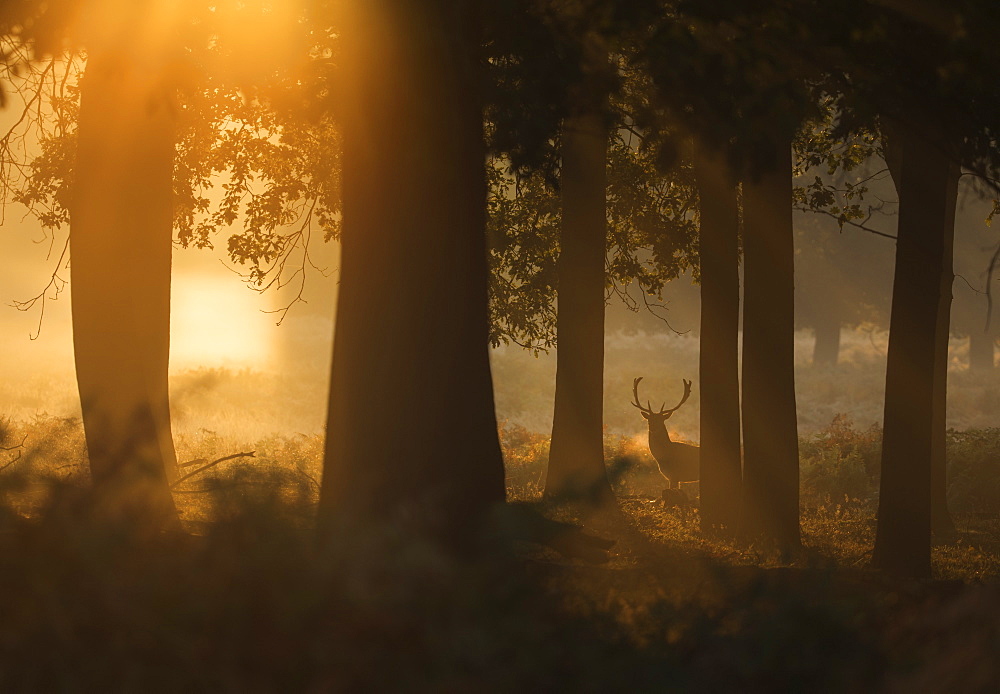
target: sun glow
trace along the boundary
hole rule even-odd
[[[191,55],[196,56],[195,63],[238,83],[253,83],[273,74],[276,69],[288,70],[300,65],[306,56],[306,37],[302,20],[306,4],[303,0],[217,0],[211,3],[194,0],[75,0],[68,5],[66,35],[71,45],[81,48],[88,53],[109,52],[138,66],[151,75],[171,75],[192,69]]]
[[[171,366],[175,369],[222,366],[242,368],[259,368],[267,363],[271,352],[271,337],[268,330],[274,326],[270,316],[262,313],[260,296],[245,287],[232,275],[218,277],[201,274],[182,274],[175,278],[172,290],[171,333]]]

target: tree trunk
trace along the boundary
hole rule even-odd
[[[831,308],[817,317],[814,329],[815,340],[812,364],[817,367],[834,367],[838,364],[841,335],[841,325],[840,318],[837,312]]]
[[[744,266],[743,381],[744,497],[743,533],[749,538],[764,537],[786,553],[796,550],[800,544],[799,519],[799,465],[794,383],[794,297],[790,143],[784,140],[775,147],[775,167],[763,173],[758,180],[744,184]]]
[[[606,209],[606,159],[607,137],[600,113],[587,113],[566,120],[563,133],[561,194],[562,198],[562,225],[558,265],[557,365],[553,427],[545,491],[545,497],[581,501],[591,506],[604,506],[615,502],[606,472],[603,451],[603,405]]]
[[[956,529],[948,508],[947,495],[947,454],[946,447],[947,389],[949,354],[949,344],[954,276],[953,264],[954,248],[955,214],[957,202],[959,171],[958,167],[952,165],[949,175],[943,231],[943,250],[940,292],[935,330],[935,350],[932,439],[931,447],[932,465],[932,482],[931,513],[933,534],[938,541],[946,542],[956,539]]]
[[[949,541],[956,536],[956,530],[947,505],[947,453],[946,438],[948,349],[950,330],[954,275],[953,266],[955,213],[957,202],[959,169],[951,165],[944,216],[942,270],[939,301],[935,325],[935,351],[932,436],[931,441],[931,522],[933,534],[938,541]],[[902,146],[896,137],[885,137],[883,141],[887,163],[899,194],[902,181]]]
[[[970,333],[969,340],[969,364],[970,370],[980,372],[988,372],[994,370],[994,353],[995,349],[993,336],[979,329],[975,329]]]
[[[696,145],[694,168],[700,203],[700,242],[701,314],[699,363],[701,460],[700,505],[702,531],[707,533],[724,529],[732,533],[738,523],[741,479],[738,342],[739,320],[739,215],[736,186],[723,153],[704,149]]]
[[[906,130],[893,134],[900,150],[899,221],[888,351],[878,521],[872,565],[894,575],[922,578],[930,576],[932,460],[931,450],[934,427],[934,390],[938,315],[943,271],[944,238],[952,167],[942,153],[934,149],[930,142]]]
[[[76,371],[92,477],[103,511],[112,517],[142,518],[157,526],[176,523],[177,514],[166,480],[177,468],[170,427],[167,377],[169,346],[170,282],[172,239],[172,177],[174,150],[173,113],[167,86],[130,54],[93,51],[81,84],[81,101],[71,217],[71,248],[72,312]]]
[[[450,3],[443,0],[409,3],[375,0],[354,4],[343,25],[343,183],[342,259],[320,507],[321,530],[352,534],[377,526],[423,535],[457,549],[473,542],[486,513],[505,498],[503,462],[499,445],[488,356],[487,274],[483,118],[477,102],[479,67],[474,53],[480,31],[470,3]]]

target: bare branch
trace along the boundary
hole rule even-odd
[[[58,274],[63,270],[69,249],[69,237],[67,237],[55,267],[46,285],[39,294],[25,301],[13,301],[11,305],[19,311],[26,312],[32,310],[36,305],[40,305],[38,324],[34,335],[29,335],[29,340],[35,340],[39,337],[45,312],[46,303],[50,298],[48,294],[50,289],[55,291],[51,299],[56,301],[69,282]]]
[[[255,457],[255,450],[248,452],[243,452],[230,455],[219,458],[195,470],[180,477],[171,484],[169,488],[173,489],[189,479],[223,462],[235,459],[249,457]]]
[[[955,274],[954,277],[963,281],[968,287],[973,292],[981,295],[985,295],[986,293],[985,291],[975,288],[969,281],[967,278],[960,274]]]
[[[8,447],[0,446],[0,451],[8,451],[17,450],[23,448],[28,436],[29,435],[25,434],[20,443],[16,445]]]
[[[870,219],[875,208],[869,205],[869,213],[863,222],[857,222],[849,219],[843,220],[843,223],[848,225],[882,237],[897,240],[897,236],[880,231],[870,227],[866,224]],[[826,209],[816,209],[808,206],[796,205],[795,209],[802,211],[825,215],[841,221],[841,216]]]
[[[9,461],[0,467],[0,472],[4,471],[22,458],[24,446],[29,435],[25,434],[20,443],[16,445],[7,447],[3,446],[0,446],[0,451],[4,451],[7,452],[16,450],[17,454]]]

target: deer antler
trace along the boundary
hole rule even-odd
[[[683,396],[679,403],[674,408],[668,409],[664,409],[665,403],[661,405],[659,412],[654,411],[649,400],[644,408],[640,403],[638,393],[638,386],[643,377],[634,378],[633,389],[634,400],[631,404],[647,414],[654,414],[663,415],[671,413],[680,408],[690,397],[692,382],[682,378],[685,388]]]
[[[639,401],[638,390],[638,386],[643,377],[634,378],[633,387],[634,401],[630,404],[651,415],[653,411],[650,404],[647,400],[647,406],[643,407]]]
[[[681,407],[688,399],[690,395],[691,391],[692,382],[686,379],[682,379],[685,387],[683,396],[679,403],[673,408],[669,410],[664,410],[659,413],[661,414],[672,413]]]

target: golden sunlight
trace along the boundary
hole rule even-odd
[[[249,290],[232,275],[216,276],[198,273],[177,275],[172,288],[171,335],[171,367],[175,369],[223,366],[242,368],[261,368],[267,361],[271,352],[271,336],[268,329],[274,327],[271,316],[261,313],[261,300],[257,294]]]
[[[281,0],[274,2],[266,0],[230,0],[216,3],[212,11],[214,23],[218,32],[217,39],[222,50],[221,63],[217,66],[238,82],[248,81],[252,83],[273,72],[277,65],[290,69],[305,58],[304,48],[307,44],[300,21],[304,10],[302,0]]]
[[[110,47],[125,48],[123,38],[128,37],[131,48],[142,47],[141,55],[162,57],[165,46],[174,41],[182,22],[186,21],[191,9],[191,4],[182,0],[154,0],[144,3],[138,3],[133,0],[100,0],[80,8],[72,25],[78,38],[90,50],[103,50]]]

